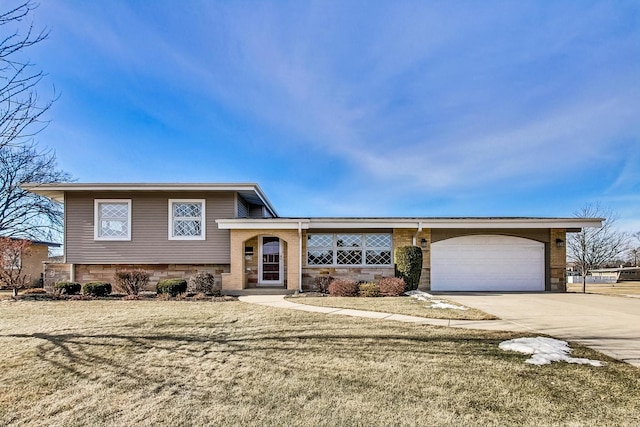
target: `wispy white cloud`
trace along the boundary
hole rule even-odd
[[[119,92],[130,105],[172,128],[212,122],[221,111],[239,116],[258,133],[262,143],[286,152],[308,146],[319,159],[334,158],[340,163],[339,191],[320,181],[299,180],[299,188],[314,188],[304,196],[310,205],[324,206],[324,212],[361,212],[378,198],[390,202],[411,194],[428,199],[447,196],[462,198],[499,186],[505,188],[538,187],[542,192],[554,187],[575,170],[590,191],[612,193],[637,189],[638,167],[629,144],[638,144],[640,100],[640,31],[624,19],[634,5],[615,6],[603,1],[587,5],[487,2],[480,6],[451,2],[433,5],[422,2],[372,3],[317,2],[303,3],[213,3],[202,1],[180,9],[170,2],[155,2],[153,6],[128,3],[86,4],[59,2],[42,9],[54,11],[57,24],[87,52],[93,52],[98,60],[82,64],[83,58],[74,59],[74,76],[94,84],[106,78],[117,78],[135,90]],[[611,182],[602,183],[597,175],[585,172],[585,164],[618,165],[626,163]],[[94,76],[101,61],[112,75]],[[189,112],[179,111],[168,100],[176,99]],[[312,168],[316,160],[309,157],[299,169]],[[155,89],[164,102],[152,102]]]

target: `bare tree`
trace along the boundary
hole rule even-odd
[[[588,271],[600,267],[605,263],[614,259],[626,250],[628,238],[627,234],[616,229],[615,224],[618,218],[614,212],[597,204],[587,204],[573,214],[578,218],[604,218],[602,228],[595,228],[585,227],[578,233],[568,233],[567,238],[567,258],[580,269],[583,279],[583,293],[586,292],[586,276]]]
[[[18,290],[26,287],[31,279],[30,275],[24,274],[23,267],[23,259],[31,253],[31,241],[24,239],[13,239],[4,237],[0,237],[0,283],[5,286],[13,289],[13,297],[17,296]]]
[[[25,2],[5,12],[0,12],[0,235],[47,239],[52,239],[62,231],[62,207],[45,198],[22,190],[19,185],[26,182],[43,183],[70,181],[70,175],[57,169],[55,154],[50,150],[39,149],[33,138],[48,125],[43,117],[56,99],[40,102],[36,89],[44,76],[42,71],[33,70],[33,64],[27,59],[26,52],[30,47],[45,40],[48,36],[48,30],[35,31],[32,23],[27,25],[24,22],[37,5],[30,2]]]
[[[632,234],[632,243],[629,245],[631,246],[628,253],[628,258],[629,262],[633,264],[633,266],[638,267],[640,260],[640,232],[635,232],[637,233]]]

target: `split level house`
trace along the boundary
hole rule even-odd
[[[211,272],[227,294],[252,288],[279,288],[290,291],[312,290],[315,278],[323,276],[368,281],[394,276],[394,248],[415,244],[423,250],[423,264],[420,289],[437,291],[564,291],[566,262],[565,242],[567,233],[580,231],[584,227],[601,227],[602,218],[451,217],[281,217],[258,185],[251,183],[177,184],[62,183],[58,184],[24,184],[25,189],[64,204],[64,273],[72,280],[82,283],[95,280],[112,281],[116,270],[141,267],[152,275],[151,283],[163,278],[186,278],[194,272]]]

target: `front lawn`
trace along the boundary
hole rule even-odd
[[[622,296],[640,296],[640,281],[630,281],[628,282],[624,282],[609,284],[587,284],[586,289],[586,293],[592,293],[613,295]],[[580,282],[579,284],[567,284],[567,292],[578,293],[582,293],[583,286]]]
[[[640,371],[582,347],[575,348],[574,356],[608,361],[604,368],[561,363],[545,366],[525,365],[526,355],[498,350],[499,342],[522,335],[510,333],[467,330],[320,314],[252,305],[240,302],[144,301],[97,300],[93,301],[0,301],[0,425],[65,426],[104,425],[251,425],[270,426],[511,425],[638,425],[640,421]]]
[[[397,297],[335,297],[331,296],[321,297],[307,297],[303,296],[297,297],[288,297],[291,302],[317,306],[328,307],[363,310],[439,319],[472,320],[493,320],[498,317],[474,308],[469,308],[465,310],[446,308],[431,308],[429,303],[405,296]],[[435,297],[435,300],[444,301],[441,297]]]

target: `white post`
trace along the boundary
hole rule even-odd
[[[299,292],[302,292],[302,262],[303,258],[302,249],[302,224],[301,220],[298,224],[299,249],[299,264],[298,268],[299,282]]]

